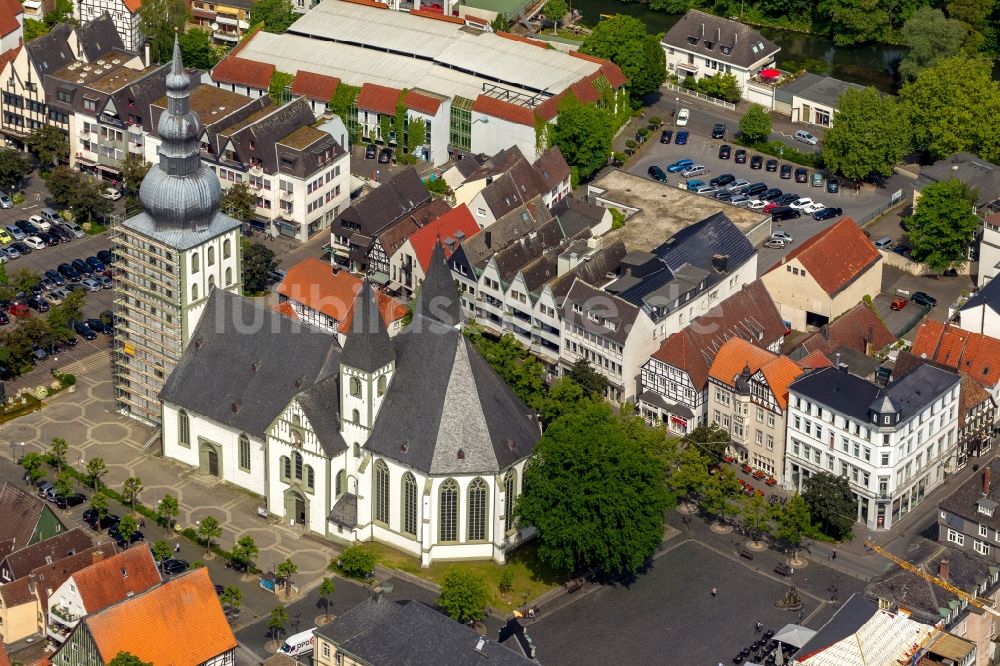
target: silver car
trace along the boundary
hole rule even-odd
[[[818,138],[807,131],[803,130],[797,130],[794,135],[795,140],[811,145],[818,145]]]
[[[81,285],[89,291],[93,292],[100,291],[102,288],[101,283],[97,279],[91,278],[85,278],[81,281]]]
[[[13,260],[21,257],[21,253],[17,249],[12,246],[6,247],[0,247],[0,252],[3,252],[8,260]]]
[[[749,181],[745,179],[738,179],[732,183],[728,185],[726,189],[731,192],[737,192],[750,185]]]
[[[11,225],[6,227],[5,226],[5,230],[13,237],[15,241],[23,241],[26,237],[25,232],[16,226]]]

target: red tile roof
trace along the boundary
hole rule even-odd
[[[89,615],[82,621],[87,627],[103,663],[107,663],[122,651],[128,651],[143,661],[159,665],[201,664],[237,648],[237,642],[224,615],[207,570],[199,568],[162,584],[147,592],[135,596],[95,614]]]
[[[456,232],[461,231],[464,235],[463,242],[478,232],[479,228],[473,217],[465,204],[462,204],[410,235],[409,240],[417,260],[426,275],[429,266],[430,258],[436,244],[440,242],[447,256],[451,256],[447,246],[443,241],[455,237]]]
[[[5,36],[18,30],[20,26],[17,16],[23,14],[23,8],[17,0],[3,0],[0,4],[0,35]]]
[[[374,0],[342,0],[353,4],[361,5],[375,8],[384,9],[388,9],[388,5],[382,2],[378,2]]]
[[[291,88],[291,94],[300,95],[315,100],[327,102],[331,99],[341,82],[340,78],[318,74],[299,69],[295,76]]]
[[[474,101],[472,108],[473,111],[511,122],[531,127],[535,126],[535,115],[531,109],[482,94]]]
[[[745,367],[749,367],[750,374],[757,372],[764,365],[775,359],[777,355],[765,349],[760,348],[741,338],[731,338],[724,343],[716,354],[709,371],[709,376],[724,384],[731,387],[735,386],[735,378],[741,374]]]
[[[123,0],[126,6],[130,12],[134,14],[138,12],[142,4],[141,0]]]
[[[219,62],[211,72],[212,80],[233,84],[245,85],[260,89],[267,89],[276,68],[273,64],[263,63],[230,55],[230,56]]]
[[[87,613],[94,613],[131,596],[145,591],[163,581],[148,546],[140,545],[126,550],[96,563],[74,574],[73,578]]]
[[[299,316],[295,313],[290,300],[285,300],[274,306],[271,309],[278,314],[297,320]]]
[[[6,649],[1,639],[0,641],[0,666],[12,666]]]
[[[543,120],[550,121],[558,115],[558,107],[561,101],[568,92],[564,91],[562,93],[550,97],[544,101],[535,108],[535,114]]]
[[[408,109],[429,115],[436,115],[441,105],[441,101],[433,97],[412,91],[407,91],[403,101],[404,106]]]
[[[11,62],[16,58],[19,53],[21,49],[21,45],[1,53],[0,56],[0,71],[5,68],[7,64]]]
[[[828,359],[822,350],[817,350],[808,354],[798,361],[799,366],[806,370],[820,369],[826,367],[832,367],[834,363]]]
[[[598,102],[601,98],[601,93],[593,82],[600,76],[600,72],[599,72],[584,78],[570,86],[574,94],[581,102],[589,104]]]
[[[845,217],[827,229],[815,235],[790,253],[770,271],[784,270],[784,264],[794,259],[798,260],[817,284],[831,297],[839,293],[881,260],[881,254],[850,217]]]
[[[972,410],[983,403],[992,399],[991,394],[980,384],[967,375],[962,374],[961,377],[958,420],[960,429],[965,428],[968,417]]]
[[[784,410],[787,406],[789,388],[790,384],[803,374],[803,369],[787,356],[779,356],[762,367],[761,371],[765,378],[780,407]]]
[[[409,13],[418,16],[461,25],[465,25],[465,20],[459,17],[447,16],[440,13],[422,10],[411,9]]]
[[[284,279],[278,287],[279,294],[329,316],[338,322],[340,332],[344,333],[348,330],[356,298],[362,284],[361,279],[343,270],[334,273],[330,264],[317,258],[307,258],[289,269]],[[388,325],[404,317],[407,312],[407,306],[379,291],[375,290],[384,322]]]
[[[369,83],[362,84],[356,103],[359,109],[372,110],[382,114],[395,115],[397,104],[402,93],[400,89],[392,88]]]
[[[548,43],[541,40],[537,40],[502,31],[498,31],[494,33],[503,38],[509,39],[509,40],[521,42],[545,49],[550,48]]]
[[[918,329],[911,352],[915,355],[940,363],[954,369],[991,389],[1000,381],[1000,339],[971,332],[935,321],[927,320]]]
[[[612,87],[617,89],[626,84],[628,80],[621,69],[617,65],[610,61],[596,56],[582,53],[578,51],[569,51],[570,55],[575,57],[593,62],[601,65],[601,71]]]
[[[878,352],[896,341],[896,337],[888,329],[871,307],[864,303],[860,303],[839,317],[802,342],[800,346],[808,353],[819,351],[830,360],[838,349],[846,346],[865,355],[869,352],[867,348],[870,342],[872,353]]]

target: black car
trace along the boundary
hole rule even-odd
[[[113,264],[115,259],[113,254],[107,250],[102,250],[97,252],[96,256],[103,264],[108,265]]]
[[[49,312],[50,307],[47,301],[39,296],[33,296],[27,299],[26,304],[31,308],[40,313]]]
[[[27,235],[35,235],[41,231],[38,228],[28,220],[17,220],[15,223],[16,226]]]
[[[47,246],[54,246],[60,244],[60,239],[55,235],[51,233],[47,232],[42,232],[37,235]]]
[[[25,243],[20,241],[18,242],[14,242],[9,246],[15,249],[23,256],[30,254],[32,252],[32,248]]]
[[[819,221],[841,216],[843,211],[838,207],[828,207],[830,208],[825,208],[817,212],[813,215],[814,219]]]
[[[660,141],[661,144],[667,144],[671,143],[673,136],[673,130],[664,130],[661,132]]]
[[[388,148],[384,148],[379,151],[378,158],[378,163],[389,163],[392,158],[392,149]]]
[[[781,189],[775,188],[771,188],[761,194],[759,198],[764,201],[773,201],[779,198],[783,193]]]
[[[771,210],[772,221],[777,221],[800,218],[801,214],[799,211],[786,206],[780,206]]]
[[[75,347],[78,343],[78,339],[75,337],[71,337],[69,338],[64,340],[63,343],[68,347]]]
[[[754,155],[750,161],[750,168],[757,170],[761,169],[763,165],[763,157],[759,155]]]
[[[62,263],[57,268],[58,273],[62,275],[66,279],[72,282],[81,282],[82,277],[76,269],[68,263]]]
[[[795,168],[795,179],[796,183],[808,183],[808,169],[803,167]]]
[[[377,147],[373,144],[368,144],[365,149],[365,159],[375,159],[377,155]]]
[[[736,179],[734,175],[726,173],[727,174],[721,174],[713,178],[709,181],[709,184],[714,187],[721,187],[729,185],[731,183],[735,182]]]
[[[792,169],[791,165],[785,164],[780,167],[780,179],[792,179]]]
[[[737,149],[734,155],[734,159],[735,163],[742,164],[746,163],[747,159],[747,154],[746,150],[742,149]]]
[[[926,293],[921,291],[917,291],[912,294],[910,300],[919,305],[930,308],[935,307],[937,303],[936,299]]]
[[[87,497],[80,493],[74,493],[64,496],[56,496],[55,501],[56,505],[61,509],[68,509],[79,505],[86,501]]]
[[[49,279],[57,286],[63,286],[65,283],[65,278],[58,271],[50,269],[45,272],[45,277]]]
[[[763,183],[756,183],[743,188],[741,193],[745,195],[750,197],[754,197],[761,194],[765,192],[769,189],[767,185]]]
[[[651,165],[647,171],[648,175],[653,179],[663,183],[667,183],[667,176],[661,167],[655,165]]]
[[[74,235],[67,229],[61,225],[51,225],[50,233],[58,237],[61,242],[66,243],[70,242],[74,239]]]
[[[73,329],[75,332],[86,340],[92,340],[96,339],[97,335],[86,323],[77,321],[73,323]]]
[[[827,192],[832,194],[833,193],[839,193],[839,182],[834,178],[830,178],[827,183]]]
[[[102,261],[98,257],[94,256],[88,256],[85,261],[96,273],[103,273],[106,269],[106,267]]]
[[[726,131],[726,125],[723,123],[718,123],[713,126],[711,137],[714,139],[720,139],[724,138]]]
[[[73,268],[81,274],[89,277],[94,274],[94,270],[85,260],[81,259],[75,259],[71,264]]]
[[[115,540],[117,544],[120,548],[124,548],[129,544],[138,542],[144,538],[143,532],[137,530],[132,534],[127,543],[124,537],[119,531],[119,524],[116,524],[108,529],[108,535]]]
[[[0,325],[7,325],[9,322],[9,316],[5,310],[0,309]]]
[[[113,328],[110,324],[106,323],[100,319],[94,318],[86,319],[86,324],[91,330],[105,334],[109,334],[113,333]]]
[[[163,560],[161,565],[161,569],[165,575],[176,575],[188,570],[189,564],[186,560],[174,558]]]
[[[731,153],[731,146],[727,144],[723,144],[719,149],[718,156],[719,159],[730,159]]]
[[[787,205],[795,201],[800,198],[798,194],[794,193],[784,193],[778,198],[773,201],[778,205],[781,206]]]
[[[766,171],[771,172],[776,172],[778,168],[778,160],[774,159],[767,159],[765,167]]]
[[[93,530],[102,530],[111,528],[119,524],[121,520],[119,516],[112,514],[108,514],[98,520],[98,514],[96,510],[91,508],[84,512],[83,519]]]

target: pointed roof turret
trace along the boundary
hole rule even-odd
[[[440,243],[436,243],[430,259],[428,270],[420,289],[420,293],[414,311],[414,318],[423,317],[451,327],[457,327],[462,321],[461,308],[458,291],[455,287],[454,280],[446,260],[443,249]]]
[[[395,359],[394,351],[382,318],[376,297],[369,280],[365,277],[355,302],[353,314],[341,357],[341,364],[370,373],[385,366]]]

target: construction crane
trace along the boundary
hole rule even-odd
[[[890,560],[904,569],[915,574],[928,581],[948,591],[957,597],[995,616],[1000,618],[1000,611],[993,608],[991,600],[979,598],[978,596],[970,594],[956,587],[940,577],[931,575],[915,565],[866,540],[865,545],[880,555]]]

